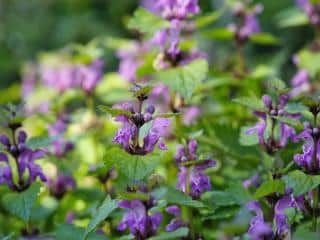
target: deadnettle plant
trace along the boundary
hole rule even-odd
[[[308,0],[296,0],[296,2],[297,6],[301,8],[307,15],[311,24],[315,26],[319,26],[320,24],[320,6],[319,2]]]
[[[11,141],[7,135],[0,135],[0,142],[3,146],[5,148],[5,152],[0,152],[0,162],[3,163],[0,169],[0,184],[6,184],[12,190],[20,192],[25,190],[29,188],[34,181],[39,177],[41,181],[46,182],[47,178],[44,174],[40,166],[35,163],[36,160],[45,157],[45,152],[39,149],[35,150],[30,149],[26,144],[27,136],[26,132],[20,130],[16,135],[16,130],[12,130],[12,137]],[[15,178],[15,174],[14,169],[17,169],[17,178]],[[10,161],[11,158],[15,161]],[[15,164],[15,167],[12,165]]]
[[[144,155],[152,152],[157,144],[160,150],[166,150],[166,146],[162,140],[168,134],[170,125],[170,120],[166,118],[160,117],[155,117],[155,108],[152,104],[143,109],[144,102],[148,99],[148,95],[144,93],[137,93],[137,104],[131,103],[125,103],[119,104],[114,106],[114,109],[119,110],[119,114],[115,119],[116,121],[121,123],[122,127],[119,129],[114,138],[113,141],[121,145],[125,151],[131,154],[136,155]],[[147,133],[143,138],[142,143],[140,141],[141,134],[141,130],[146,124],[150,124],[150,127]]]
[[[203,193],[211,190],[211,185],[209,176],[204,172],[206,169],[215,166],[216,162],[210,159],[208,160],[199,160],[197,154],[198,143],[194,140],[189,140],[187,147],[178,144],[176,153],[175,158],[176,163],[179,169],[178,177],[177,188],[195,198],[199,198],[201,195]]]
[[[253,127],[248,129],[246,133],[249,135],[253,134],[257,134],[259,140],[259,144],[264,147],[267,152],[271,154],[287,145],[289,139],[293,139],[295,135],[295,129],[287,124],[281,121],[281,117],[297,120],[302,116],[298,113],[290,113],[285,110],[285,107],[288,102],[289,98],[289,94],[281,94],[275,102],[269,95],[263,95],[262,99],[265,109],[264,111],[255,111],[254,114],[262,120]]]

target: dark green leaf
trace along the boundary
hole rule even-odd
[[[86,229],[82,239],[87,239],[88,235],[95,230],[97,226],[109,216],[117,207],[117,201],[111,199],[110,196],[107,196],[107,197],[101,205],[96,211],[96,213],[93,218],[90,222]]]
[[[165,232],[161,233],[157,236],[149,238],[147,239],[150,240],[159,240],[176,239],[180,239],[182,237],[186,237],[188,235],[189,231],[189,229],[185,227],[181,228],[180,228],[172,232]]]
[[[10,212],[12,214],[18,217],[27,222],[29,219],[31,214],[31,210],[34,203],[40,190],[40,184],[36,182],[30,188],[25,191],[21,193],[9,193],[3,196],[2,201],[3,204],[6,210]]]
[[[82,239],[83,236],[85,232],[85,229],[82,228],[74,225],[68,224],[60,224],[55,232],[55,235],[56,239],[63,240],[77,240]],[[106,240],[109,239],[104,236],[100,235],[99,235],[95,233],[90,233],[87,239],[90,240]]]

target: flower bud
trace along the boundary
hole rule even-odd
[[[272,106],[272,100],[270,96],[266,95],[265,94],[262,98],[262,100],[266,107],[271,108]]]

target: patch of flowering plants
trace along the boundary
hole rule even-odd
[[[0,108],[0,239],[106,240],[111,239],[160,240],[174,239],[195,240],[213,239],[222,240],[320,240],[320,37],[320,2],[315,0],[294,0],[285,14],[275,14],[275,35],[267,32],[261,19],[264,15],[263,1],[212,1],[217,11],[205,12],[201,7],[207,1],[189,0],[143,0],[126,23],[132,38],[124,39],[100,36],[85,45],[71,44],[59,50],[39,54],[38,60],[27,64],[23,70],[21,90],[21,102],[5,102]],[[302,26],[310,31],[313,39],[292,53],[281,51],[285,44],[279,32]],[[107,51],[112,53],[118,60],[118,70],[109,66]]]

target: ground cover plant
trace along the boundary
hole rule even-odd
[[[39,53],[36,60],[25,64],[22,70],[19,98],[11,97],[8,89],[1,90],[0,127],[0,239],[102,240],[107,239],[163,240],[172,239],[198,240],[202,239],[241,240],[320,239],[320,38],[320,2],[316,0],[294,0],[288,8],[274,14],[277,31],[266,31],[259,20],[266,8],[260,1],[238,0],[217,1],[215,11],[204,11],[201,7],[203,3],[197,0],[142,0],[138,8],[124,22],[132,38],[121,38],[114,36],[97,36],[86,44],[70,43],[63,48]],[[296,28],[308,29],[311,37],[302,48],[294,49],[294,54],[285,50],[281,33]],[[109,65],[110,51],[118,60],[116,72]]]

